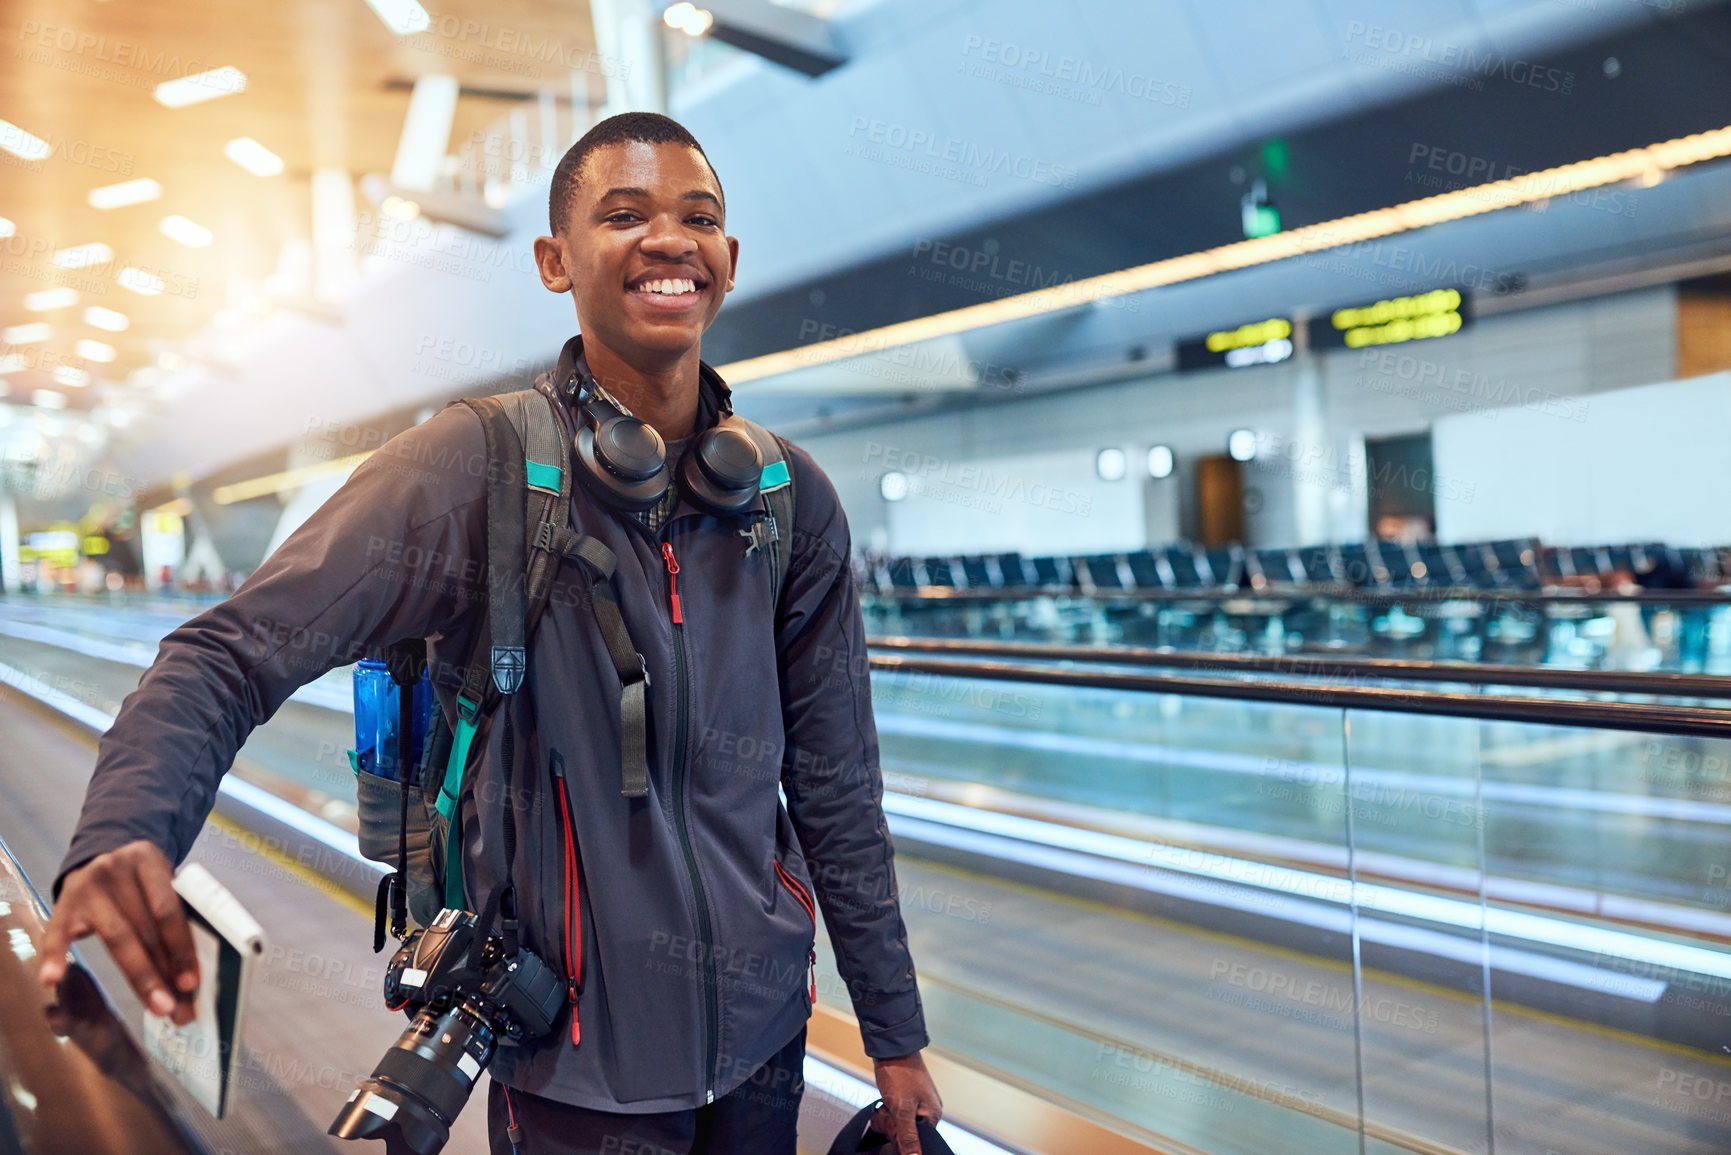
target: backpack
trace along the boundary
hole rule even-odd
[[[388,906],[392,933],[401,939],[411,909],[417,923],[426,926],[442,907],[464,908],[459,798],[476,760],[472,742],[482,723],[523,684],[529,648],[561,564],[569,560],[582,566],[590,581],[593,612],[621,685],[621,792],[631,798],[647,794],[647,667],[629,638],[611,583],[618,559],[602,542],[576,532],[570,523],[571,448],[554,394],[542,379],[531,389],[457,402],[473,410],[483,425],[487,460],[485,612],[462,664],[464,683],[457,697],[454,727],[435,702],[427,722],[420,777],[423,807],[411,815],[408,788],[358,769],[362,855],[396,868],[379,883],[373,949],[382,949]],[[746,553],[762,547],[768,555],[772,597],[777,602],[791,559],[794,537],[794,491],[785,443],[761,426],[730,413],[722,416],[751,438],[765,462],[760,483],[768,513],[739,531],[749,542]],[[400,695],[399,766],[411,765],[412,697],[427,662],[424,639],[406,639],[387,648],[387,663]],[[502,752],[509,777],[512,746],[508,730]],[[506,829],[507,847],[515,841],[514,829]]]

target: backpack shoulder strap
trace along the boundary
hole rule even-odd
[[[532,639],[547,602],[560,559],[569,549],[572,535],[570,517],[570,446],[557,412],[554,398],[536,387],[495,397],[517,433],[524,457],[525,510],[523,578],[526,639]]]
[[[783,583],[791,562],[795,531],[795,494],[789,454],[781,438],[753,421],[733,415],[726,419],[734,422],[757,446],[764,462],[760,485],[769,513],[768,544],[771,563],[771,585],[774,602],[778,604]]]

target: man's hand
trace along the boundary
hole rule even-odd
[[[873,1122],[873,1128],[890,1137],[899,1155],[920,1155],[921,1149],[916,1126],[916,1117],[923,1118],[934,1125],[941,1119],[943,1109],[941,1099],[920,1052],[896,1058],[874,1060],[874,1075],[883,1104]]]
[[[190,1022],[194,1014],[192,997],[200,980],[195,949],[178,893],[172,888],[172,868],[160,849],[147,840],[140,840],[94,858],[66,876],[44,936],[39,981],[50,987],[56,986],[66,971],[69,945],[93,933],[99,936],[141,1001],[155,1014],[171,1017],[178,1026]]]

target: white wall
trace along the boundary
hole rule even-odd
[[[1258,490],[1264,506],[1247,520],[1253,545],[1300,545],[1297,509],[1304,487],[1321,488],[1325,536],[1341,542],[1367,536],[1362,453],[1363,439],[1421,432],[1449,419],[1514,429],[1522,413],[1563,411],[1608,390],[1670,379],[1675,366],[1676,292],[1667,286],[1577,303],[1483,318],[1456,336],[1388,351],[1337,351],[1324,356],[1319,442],[1298,442],[1298,431],[1319,422],[1297,412],[1294,364],[1146,378],[824,435],[797,436],[836,482],[857,543],[921,555],[968,552],[957,546],[926,548],[934,539],[911,512],[893,515],[878,493],[878,477],[892,467],[908,473],[929,456],[953,474],[965,466],[994,468],[1052,485],[1092,476],[1094,454],[1106,444],[1125,447],[1132,467],[1121,496],[1101,499],[1087,518],[1072,518],[1061,531],[1076,552],[1102,552],[1147,543],[1151,531],[1172,524],[1169,503],[1164,517],[1150,517],[1138,471],[1151,444],[1172,445],[1180,466],[1171,488],[1193,493],[1195,458],[1223,452],[1228,433],[1240,427],[1257,431],[1265,457],[1245,469],[1245,484]],[[934,520],[985,550],[1047,550],[1043,540],[1024,538],[1023,510],[976,508],[962,515],[927,510]],[[1457,525],[1460,485],[1438,490],[1439,523]],[[1520,503],[1519,491],[1492,497],[1476,490],[1472,505]]]
[[[1519,409],[1501,412],[1494,423],[1463,415],[1438,422],[1433,433],[1436,470],[1472,485],[1471,499],[1439,504],[1439,534],[1445,541],[1540,536],[1549,544],[1584,545],[1653,540],[1676,544],[1721,544],[1731,538],[1731,372],[1687,380],[1595,394],[1568,412]]]
[[[1144,487],[1131,478],[1109,483],[1098,478],[1092,453],[1071,451],[986,459],[965,464],[927,462],[907,474],[911,491],[905,499],[887,504],[888,541],[893,552],[927,556],[1001,552],[1019,546],[1030,553],[1071,555],[1135,549],[1145,543]]]

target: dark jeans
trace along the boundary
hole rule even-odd
[[[508,1093],[500,1083],[492,1083],[488,1104],[490,1150],[498,1155],[795,1155],[799,1105],[804,1086],[803,1071],[806,1032],[803,1027],[799,1034],[736,1089],[704,1107],[667,1113],[621,1114],[589,1110],[513,1090]],[[513,1112],[521,1137],[515,1148],[507,1134],[508,1111]]]

